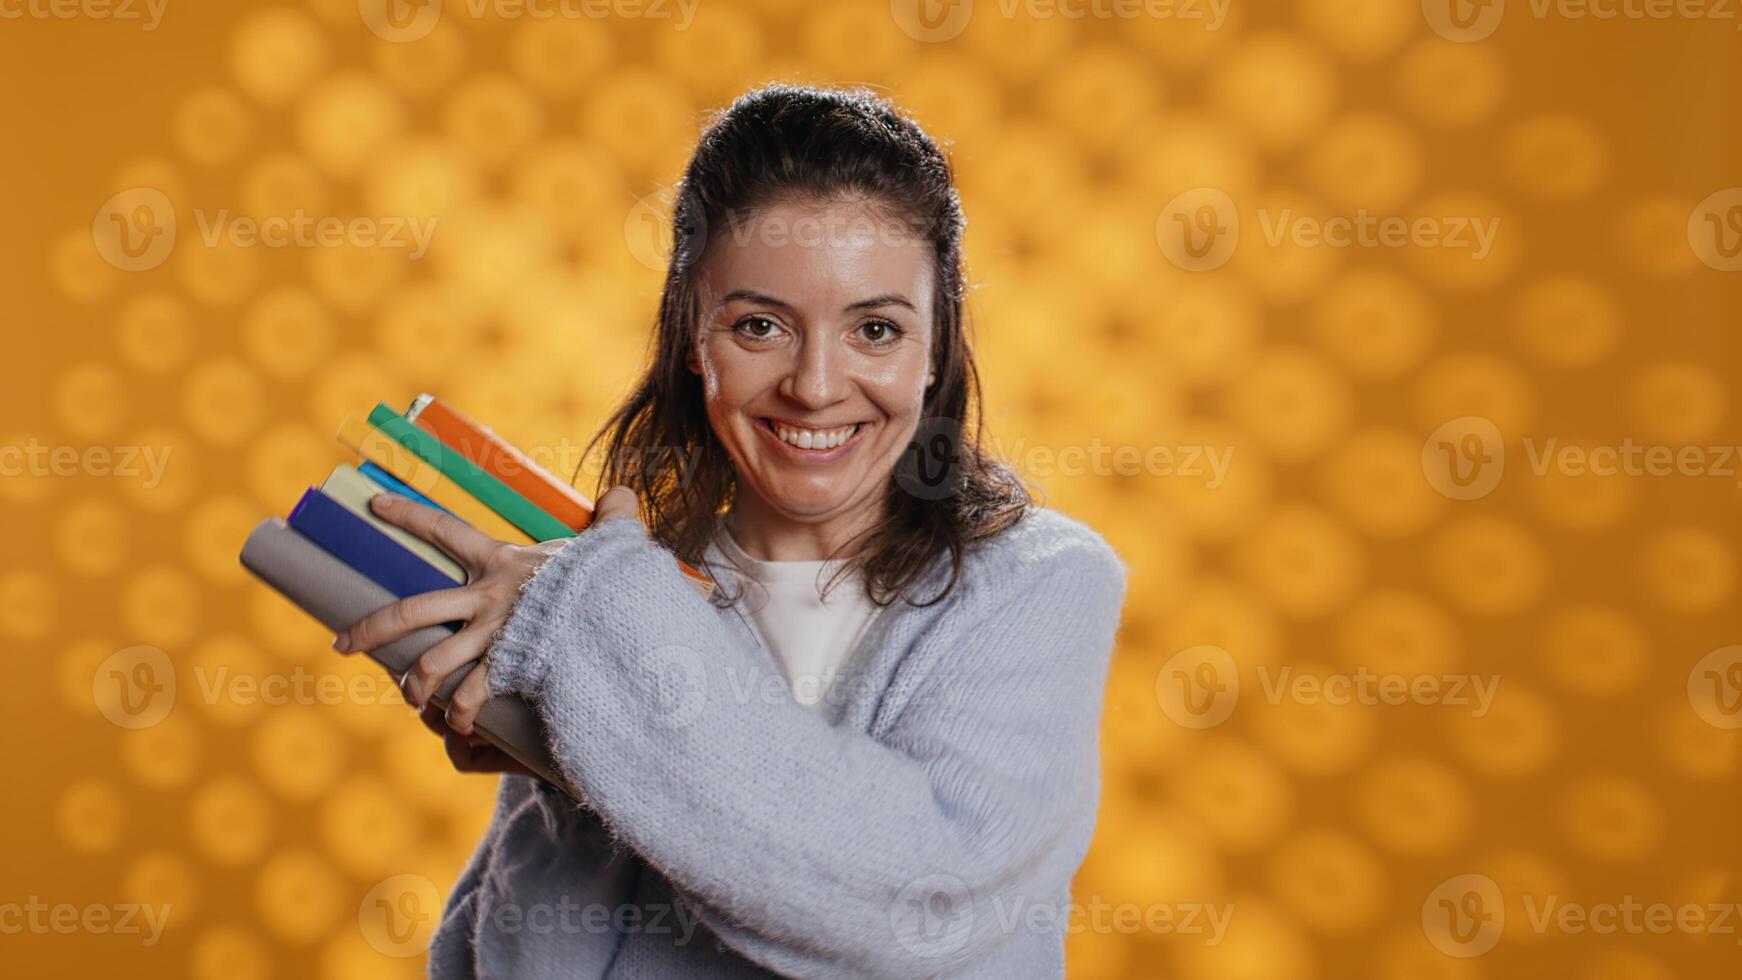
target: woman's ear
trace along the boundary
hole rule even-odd
[[[688,367],[690,373],[699,376],[702,372],[702,340],[693,333],[690,337],[690,349],[683,353],[683,366]]]

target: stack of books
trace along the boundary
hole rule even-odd
[[[395,493],[451,514],[492,538],[520,545],[574,536],[592,521],[593,503],[503,439],[431,395],[420,395],[403,415],[380,403],[363,420],[348,418],[339,429],[338,440],[358,456],[357,463],[337,466],[318,487],[309,487],[285,519],[267,518],[252,531],[239,557],[246,568],[334,632],[348,627],[376,610],[411,595],[464,585],[467,571],[433,545],[374,516],[367,503],[379,492]],[[493,698],[478,712],[477,731],[534,772],[557,784],[535,713],[519,698]],[[458,628],[458,623],[424,628],[368,654],[397,677],[411,668],[422,653]],[[432,700],[442,708],[470,666],[452,675]],[[680,562],[683,573],[704,596],[712,589],[710,580]]]

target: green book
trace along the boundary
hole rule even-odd
[[[575,532],[530,502],[526,498],[413,424],[384,404],[378,404],[368,417],[368,422],[414,455],[438,469],[443,475],[507,521],[539,541],[573,537]]]

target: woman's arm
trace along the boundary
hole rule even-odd
[[[540,566],[490,649],[490,694],[525,694],[546,717],[556,763],[620,836],[703,907],[713,931],[740,953],[781,973],[863,972],[881,975],[935,975],[966,966],[1022,928],[1037,905],[1053,915],[1088,844],[1096,801],[1098,723],[1106,666],[1122,598],[1124,570],[1093,532],[1054,517],[1061,531],[1025,535],[1027,520],[1006,534],[1024,536],[1012,546],[995,548],[975,574],[971,592],[915,643],[887,689],[876,737],[835,728],[790,698],[762,696],[777,675],[763,654],[740,643],[634,519],[597,523]]]

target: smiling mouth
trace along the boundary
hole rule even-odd
[[[757,420],[759,427],[785,446],[803,452],[825,454],[849,444],[867,424],[862,422],[827,428],[811,428],[796,426],[770,418],[762,417]]]

